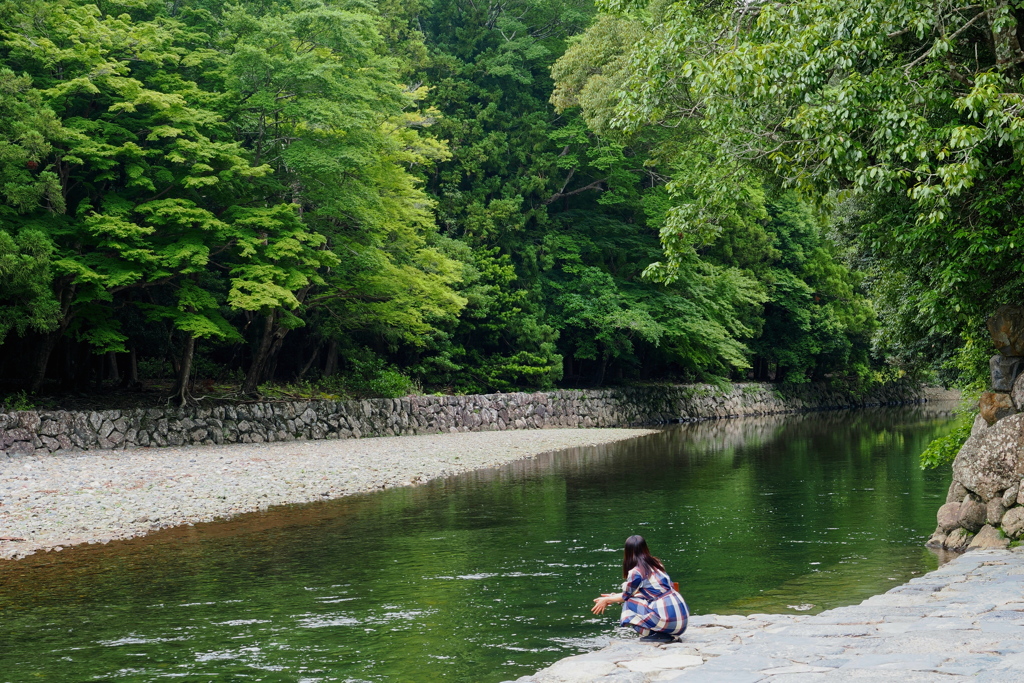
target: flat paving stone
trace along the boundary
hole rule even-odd
[[[840,669],[862,669],[924,671],[934,671],[948,658],[944,655],[938,654],[928,655],[906,654],[854,654]]]
[[[791,665],[767,669],[760,672],[762,674],[772,676],[777,676],[787,674],[829,673],[833,671],[833,667],[813,666],[805,664],[791,664]]]
[[[693,666],[699,666],[703,664],[703,660],[700,656],[677,654],[670,654],[665,656],[655,657],[646,657],[631,661],[623,662],[623,666],[631,671],[646,673],[675,669],[681,669]]]
[[[702,672],[691,671],[674,678],[666,679],[666,683],[691,683],[694,681],[700,681],[703,683],[757,683],[765,678],[762,674],[755,672],[731,672],[717,673],[700,671]]]

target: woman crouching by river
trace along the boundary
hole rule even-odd
[[[625,542],[623,565],[623,576],[625,580],[621,594],[608,593],[594,600],[593,614],[602,614],[608,605],[614,603],[623,603],[620,625],[630,626],[639,633],[643,641],[669,642],[685,631],[689,614],[685,601],[675,589],[660,560],[651,554],[644,538],[639,535],[632,535]]]

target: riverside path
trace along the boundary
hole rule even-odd
[[[517,679],[517,683],[719,683],[916,682],[990,681],[994,683],[1024,682],[1024,547],[1008,550],[977,550],[958,557],[934,571],[859,604],[808,615],[695,616],[678,642],[656,646],[634,640],[611,640],[605,648],[562,660],[533,675]]]

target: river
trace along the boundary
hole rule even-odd
[[[949,404],[725,420],[680,425],[631,441],[569,451],[422,485],[303,506],[288,506],[227,521],[164,531],[141,539],[50,553],[0,565],[0,681],[151,681],[167,678],[188,681],[364,681],[492,683],[522,676],[591,645],[614,631],[614,615],[595,617],[588,612],[591,598],[621,582],[621,543],[630,533],[644,534],[696,613],[811,612],[854,603],[936,567],[939,559],[923,547],[949,483],[949,470],[921,471],[916,458],[929,440],[949,428]]]

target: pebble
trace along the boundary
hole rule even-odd
[[[829,610],[816,615],[790,614],[706,615],[692,617],[685,633],[673,644],[648,644],[635,639],[611,639],[603,649],[563,659],[536,674],[505,683],[769,683],[855,681],[893,682],[1024,681],[1024,590],[1024,547],[1007,550],[977,550],[955,558],[936,570],[856,605]]]
[[[102,543],[139,536],[160,528],[212,521],[279,505],[331,499],[362,492],[420,484],[430,480],[475,469],[493,467],[556,450],[614,442],[653,433],[650,429],[548,429],[498,432],[468,432],[430,435],[149,449],[140,449],[0,458],[0,559],[18,559],[41,550],[59,551],[80,543]]]

